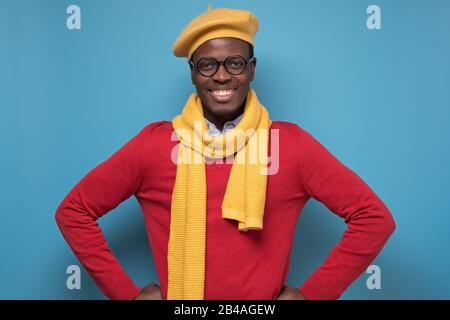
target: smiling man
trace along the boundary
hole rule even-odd
[[[261,104],[250,84],[254,78],[257,59],[253,56],[254,36],[258,29],[257,17],[248,11],[226,9],[210,9],[188,24],[176,41],[173,49],[175,56],[187,58],[196,92],[189,97],[181,113],[171,121],[152,122],[109,158],[86,175],[68,194],[57,209],[56,220],[65,238],[81,262],[104,293],[112,299],[266,299],[294,300],[309,299],[337,299],[376,257],[395,228],[395,223],[387,207],[358,175],[343,164],[305,130],[293,123],[271,120],[268,110]],[[142,209],[160,283],[138,288],[126,273],[108,246],[96,220],[132,195],[136,197]],[[330,255],[302,285],[286,285],[296,223],[305,204],[311,198],[315,198],[345,220],[347,227],[339,244],[332,248]],[[275,163],[277,170],[269,170]]]
[[[244,113],[244,104],[249,90],[249,86],[254,77],[254,72],[256,63],[256,59],[253,55],[253,50],[250,44],[240,39],[229,37],[210,39],[202,44],[194,53],[189,61],[191,68],[192,83],[196,86],[197,92],[204,106],[203,111],[204,118],[215,125],[217,129],[222,130],[225,122],[234,120]]]

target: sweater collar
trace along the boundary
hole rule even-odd
[[[225,122],[222,131],[217,128],[214,123],[210,122],[208,119],[204,118],[206,122],[208,129],[208,134],[213,137],[217,137],[235,128],[239,123],[242,119],[243,115],[243,112],[242,114],[233,120]]]

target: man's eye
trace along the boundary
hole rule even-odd
[[[232,60],[227,64],[232,68],[237,68],[235,69],[242,68],[244,64],[241,60],[235,59],[236,60]]]
[[[201,69],[205,70],[212,69],[214,66],[215,65],[211,62],[205,62],[201,64],[200,67]]]

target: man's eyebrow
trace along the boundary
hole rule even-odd
[[[252,57],[253,56],[248,57],[249,55],[250,54],[234,53],[226,56],[225,59],[222,60],[217,58],[216,56],[210,55],[206,55],[198,57],[197,56],[194,60],[194,54],[191,58],[191,61],[195,63],[199,63],[197,62],[201,60],[199,59],[208,58],[213,58],[217,60],[218,61],[224,61],[227,57],[234,56],[240,56],[247,60],[247,61],[251,59]]]

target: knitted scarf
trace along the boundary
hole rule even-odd
[[[237,220],[239,231],[262,230],[266,191],[268,158],[268,134],[271,123],[268,112],[258,100],[255,92],[250,88],[246,99],[243,118],[235,128],[218,137],[211,137],[204,119],[201,98],[195,92],[190,96],[181,114],[171,120],[178,139],[176,179],[172,195],[170,229],[168,249],[168,290],[167,299],[172,300],[204,300],[206,232],[206,183],[205,158],[229,160],[230,155],[233,162],[222,206],[222,218]]]

